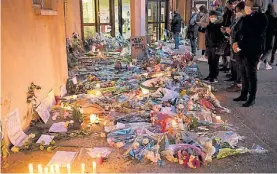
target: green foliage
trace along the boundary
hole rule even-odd
[[[76,122],[81,123],[83,119],[83,114],[82,114],[77,106],[74,106],[73,108],[72,115],[74,122]]]

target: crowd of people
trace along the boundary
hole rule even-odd
[[[243,107],[247,107],[251,106],[255,103],[257,88],[257,72],[260,68],[261,64],[264,63],[266,70],[271,70],[275,60],[277,47],[277,6],[269,2],[266,12],[264,13],[256,0],[228,0],[224,8],[223,9],[221,4],[216,0],[213,3],[213,9],[209,11],[205,6],[200,6],[199,11],[196,7],[192,8],[192,15],[189,24],[187,35],[190,40],[192,53],[196,55],[197,46],[202,51],[202,55],[197,59],[203,61],[207,60],[209,65],[209,75],[203,80],[213,83],[218,82],[217,78],[219,74],[219,70],[225,72],[228,79],[225,81],[230,81],[234,83],[225,90],[232,92],[239,92],[241,93],[239,97],[234,99],[235,102],[244,101]],[[221,57],[222,63],[219,65]]]

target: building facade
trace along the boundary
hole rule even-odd
[[[36,93],[38,103],[45,98],[50,91],[54,90],[55,94],[59,95],[61,86],[66,83],[68,75],[66,47],[66,35],[70,35],[71,32],[81,30],[80,23],[78,28],[78,22],[72,23],[65,28],[65,2],[60,0],[44,0],[42,5],[40,0],[4,0],[0,2],[2,7],[1,16],[2,20],[1,61],[1,119],[3,131],[6,132],[5,127],[6,115],[15,109],[19,109],[19,115],[22,128],[27,128],[32,118],[28,113],[30,105],[26,104],[28,88],[32,82],[37,85],[41,86],[41,90]],[[77,11],[72,10],[74,4],[72,4],[75,0],[68,0],[70,12],[68,16],[68,20],[75,20],[73,16],[80,13],[77,8]]]

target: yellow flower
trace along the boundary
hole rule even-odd
[[[184,91],[181,91],[181,95],[182,97],[185,96],[187,91],[186,90],[182,90]]]
[[[29,138],[33,139],[33,137],[34,139],[36,135],[32,133],[29,135]]]

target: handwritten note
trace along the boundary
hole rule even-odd
[[[43,135],[43,133],[39,139],[38,139],[36,143],[40,143],[44,142],[44,145],[49,145],[50,143],[54,138],[54,136],[47,135]]]
[[[65,122],[57,122],[59,123],[55,123],[50,127],[49,132],[67,132],[67,127],[65,126]]]
[[[77,154],[77,152],[61,151],[57,151],[53,157],[52,158],[47,165],[48,166],[54,165],[52,166],[59,165],[61,167],[66,167],[68,163],[69,164],[73,164],[72,163],[75,158]]]
[[[75,86],[77,83],[77,77],[73,77],[75,78],[72,78],[72,81]]]
[[[48,108],[47,104],[48,104],[46,100],[43,100],[45,101],[41,103],[36,109],[36,111],[41,118],[45,124],[46,124],[50,117],[50,111],[49,113]]]
[[[7,128],[8,136],[11,142],[14,146],[21,146],[23,145],[23,141],[28,137],[23,131],[21,127],[21,125],[19,115],[19,109],[17,109],[8,114],[7,119]]]

